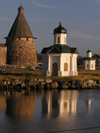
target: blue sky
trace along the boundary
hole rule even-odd
[[[89,47],[90,47],[93,53],[95,53],[100,54],[100,0],[23,0],[0,0],[0,43],[5,43],[5,41],[4,37],[6,37],[7,36],[16,17],[18,12],[18,10],[17,10],[21,3],[24,8],[24,14],[28,22],[34,37],[37,37],[36,42],[36,50],[39,54],[41,51],[43,47],[47,47],[51,45],[53,45],[54,40],[53,36],[53,32],[54,28],[58,27],[59,23],[59,21],[62,21],[62,26],[66,28],[68,33],[68,37],[67,38],[68,42],[68,46],[73,47],[77,47],[80,56],[86,56],[86,52]]]

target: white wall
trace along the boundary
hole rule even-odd
[[[83,69],[88,70],[95,70],[95,60],[84,60],[83,63]]]
[[[92,57],[92,52],[87,52],[87,57]]]
[[[67,44],[67,34],[54,34],[54,44],[63,44]],[[60,42],[58,43],[58,36],[60,38]]]
[[[48,53],[50,54],[46,54],[42,56],[43,58],[43,64],[42,75],[52,76],[53,74],[53,63],[57,63],[58,65],[58,76],[76,76],[78,74],[77,69],[77,54],[66,53],[60,54],[52,54]],[[64,64],[67,63],[68,65],[68,71],[64,71]]]
[[[43,67],[41,73],[41,74],[45,76],[48,69],[48,55],[47,54],[43,54],[42,57]]]

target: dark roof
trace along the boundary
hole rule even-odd
[[[0,47],[8,47],[4,44],[0,44]]]
[[[85,57],[82,59],[87,60],[96,60],[94,58],[90,57]]]
[[[8,36],[9,38],[9,36],[14,37],[32,37],[33,39],[33,36],[29,26],[23,12],[24,12],[24,9],[21,5],[18,9],[18,14],[15,20],[9,33]]]
[[[90,47],[87,52],[87,53],[90,52],[91,52]]]
[[[54,29],[54,34],[59,33],[67,33],[67,31],[61,24],[61,22],[59,22],[59,26],[58,27]]]
[[[77,48],[72,48],[66,45],[59,44],[55,44],[47,48],[43,48],[43,50],[41,52],[42,54],[47,53],[73,53],[78,54],[78,52]]]
[[[96,54],[95,55],[94,53],[93,58],[100,58],[100,55]]]

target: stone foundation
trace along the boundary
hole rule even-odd
[[[7,48],[4,44],[0,44],[0,65],[2,65],[6,64],[6,58],[7,52]]]

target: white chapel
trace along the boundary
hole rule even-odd
[[[83,63],[83,69],[88,70],[95,70],[95,60],[96,59],[92,58],[92,50],[91,52],[90,47],[87,52],[87,57],[84,58]]]
[[[54,35],[54,44],[46,48],[43,48],[42,53],[41,51],[42,55],[43,66],[41,74],[45,76],[74,76],[78,75],[77,66],[77,58],[78,52],[77,48],[72,48],[67,45],[67,31],[61,24],[61,22],[59,22],[59,26],[56,28],[55,28],[53,33]]]

